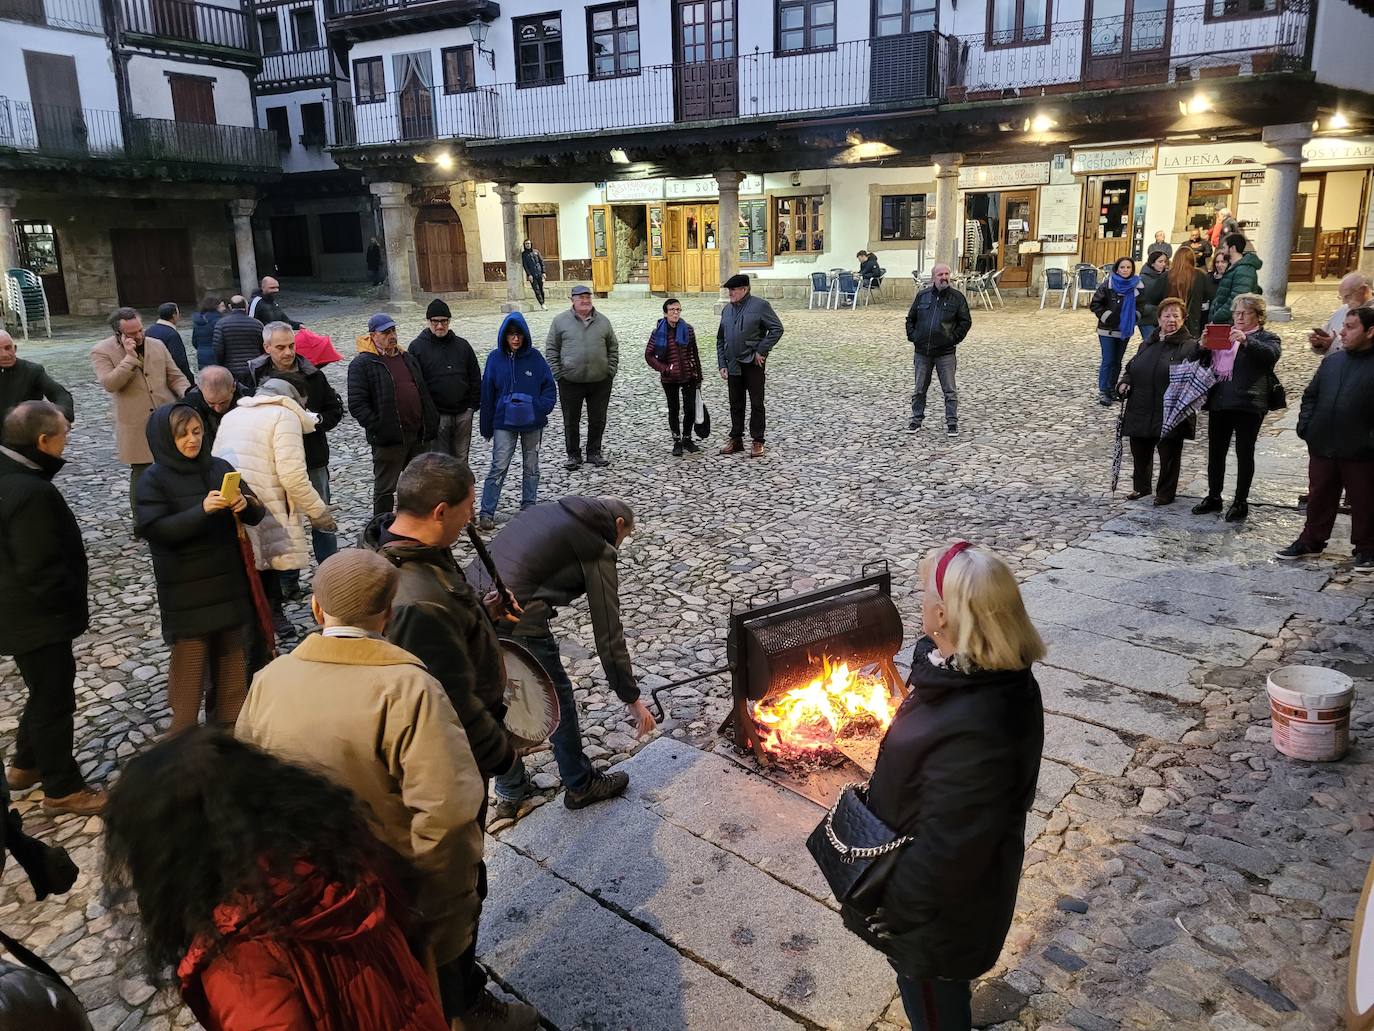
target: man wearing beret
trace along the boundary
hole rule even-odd
[[[717,335],[717,356],[720,375],[728,383],[731,423],[729,439],[718,453],[726,455],[742,452],[746,397],[750,408],[749,429],[752,442],[750,457],[762,457],[765,447],[764,369],[767,356],[783,335],[783,325],[768,302],[751,294],[749,276],[737,273],[722,284],[729,294],[729,303],[722,312]]]

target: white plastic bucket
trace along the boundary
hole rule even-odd
[[[1338,671],[1316,666],[1295,665],[1276,669],[1268,676],[1267,687],[1272,719],[1272,743],[1277,750],[1295,759],[1322,762],[1341,759],[1349,748],[1349,719],[1354,694],[1352,678]]]

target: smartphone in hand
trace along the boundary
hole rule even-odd
[[[241,479],[241,474],[235,470],[224,474],[220,490],[221,495],[231,506],[237,502],[241,493],[240,487]]]

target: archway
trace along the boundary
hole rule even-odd
[[[468,262],[463,227],[456,212],[448,205],[428,205],[420,208],[417,214],[415,228],[416,259],[420,285],[423,290],[433,293],[465,292],[468,288]]]

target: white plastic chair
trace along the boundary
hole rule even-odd
[[[1005,302],[1000,292],[999,281],[1006,269],[1002,267],[990,275],[987,282],[987,286],[991,288],[996,297],[998,305],[1005,308]]]

